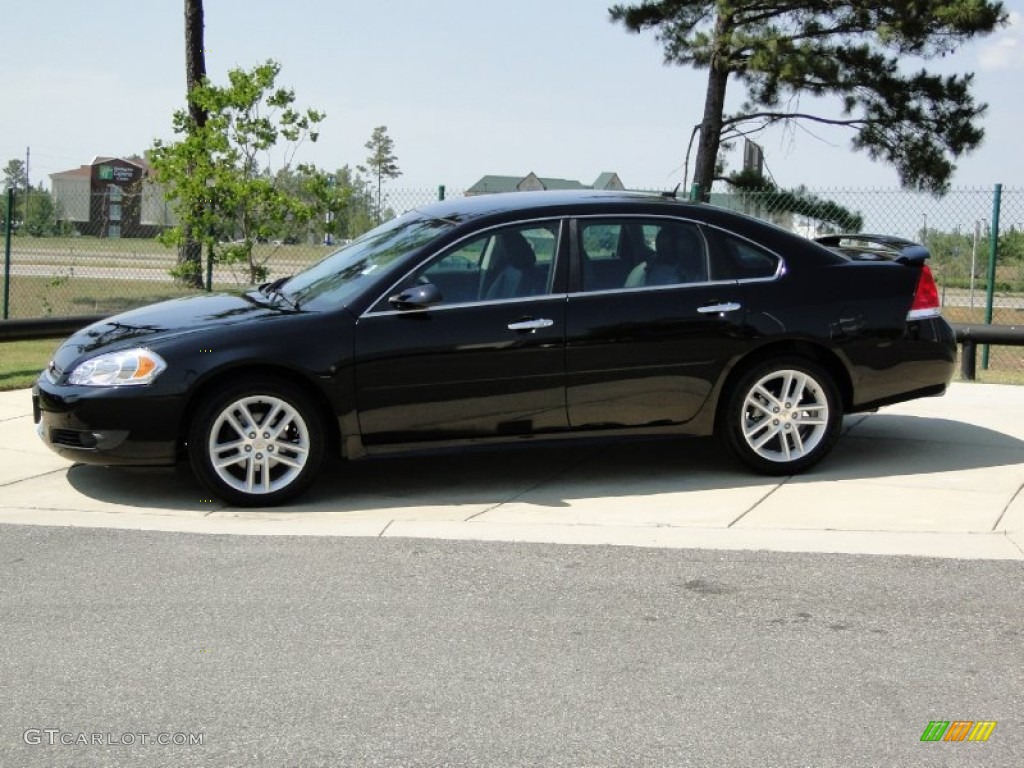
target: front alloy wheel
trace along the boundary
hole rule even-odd
[[[752,369],[734,387],[726,407],[725,437],[730,448],[745,463],[763,473],[777,475],[798,473],[818,462],[831,449],[839,435],[842,415],[836,388],[829,374],[822,368],[808,361],[794,359],[763,364]]]
[[[270,506],[279,504],[299,494],[312,482],[323,457],[324,441],[316,410],[302,392],[282,382],[266,380],[225,388],[206,401],[196,418],[189,441],[189,450],[192,466],[200,480],[213,492],[230,503],[241,506]]]

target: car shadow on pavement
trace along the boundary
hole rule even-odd
[[[176,513],[206,509],[223,508],[223,503],[211,497],[202,487],[186,465],[171,468],[125,467],[109,467],[75,464],[67,472],[67,480],[72,489],[86,498],[85,503],[71,507],[92,509],[101,508],[110,512],[109,506],[126,508],[119,511],[136,510],[163,510]],[[99,502],[100,508],[95,504],[88,504],[89,500]]]
[[[866,416],[857,416],[849,418],[844,433],[830,456],[812,471],[795,479],[802,482],[842,479],[865,479],[926,474],[964,472],[1020,465],[1021,480],[1024,481],[1024,440],[990,428],[940,417],[883,413]]]
[[[784,479],[761,476],[744,469],[706,438],[660,438],[595,442],[565,441],[465,450],[434,451],[353,462],[329,459],[320,478],[306,494],[288,506],[264,511],[284,515],[303,512],[370,513],[382,510],[435,515],[440,519],[463,519],[513,501],[543,507],[564,507],[581,498],[647,497],[719,491],[765,493]],[[807,483],[967,471],[1024,464],[1024,441],[992,429],[942,418],[882,413],[848,418],[836,449],[817,467],[792,481]],[[75,465],[66,475],[73,490],[99,503],[143,510],[206,513],[229,508],[203,490],[185,464],[175,469],[123,469]]]

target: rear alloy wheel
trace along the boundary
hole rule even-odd
[[[323,430],[316,410],[305,394],[288,384],[274,379],[259,379],[246,384],[233,385],[219,390],[200,407],[189,437],[189,454],[193,469],[203,484],[219,497],[237,506],[273,506],[293,498],[305,490],[315,477],[324,455]]]
[[[741,378],[728,396],[724,422],[726,444],[742,461],[762,473],[776,475],[799,473],[815,464],[829,452],[839,436],[842,417],[840,401],[832,378],[823,368],[807,360],[796,358],[764,363],[754,367]]]

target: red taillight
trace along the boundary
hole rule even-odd
[[[938,288],[930,269],[927,265],[922,265],[919,278],[912,305],[907,317],[908,320],[913,320],[939,316],[941,312]]]

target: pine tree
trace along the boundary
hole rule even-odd
[[[1002,3],[983,0],[862,0],[842,4],[824,0],[713,0],[644,0],[635,4],[618,4],[609,9],[610,18],[633,32],[652,29],[664,47],[664,62],[709,71],[702,121],[693,129],[699,139],[693,179],[704,199],[709,195],[721,142],[758,132],[778,123],[805,120],[846,127],[854,131],[852,147],[895,166],[903,186],[940,193],[946,190],[955,167],[953,160],[979,146],[984,134],[979,124],[987,108],[971,96],[972,75],[935,76],[922,69],[911,73],[906,63],[909,58],[927,61],[952,53],[963,42],[989,33],[1007,22]],[[840,98],[839,115],[827,116],[800,111],[800,96],[832,96]],[[725,97],[731,80],[739,80],[746,89],[746,101],[737,114],[725,115]]]
[[[381,193],[383,179],[393,179],[400,176],[401,172],[397,164],[397,158],[394,152],[394,141],[387,133],[387,127],[382,125],[375,128],[370,139],[364,146],[372,152],[366,160],[367,166],[377,179],[377,219],[379,224],[381,217]]]

